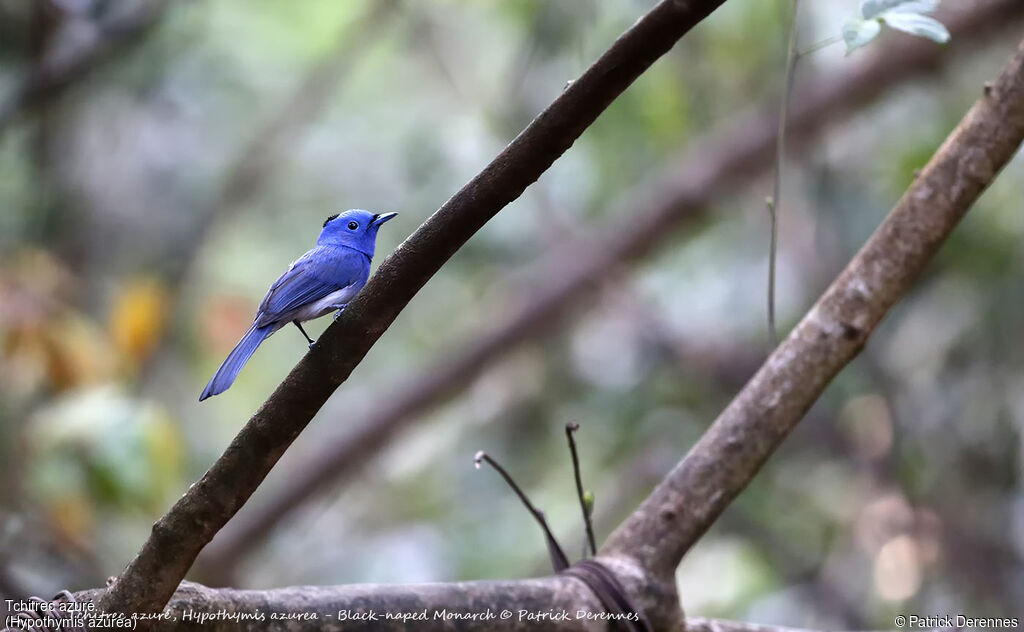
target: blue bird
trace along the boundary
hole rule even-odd
[[[312,347],[314,343],[301,326],[301,322],[317,318],[334,310],[340,311],[362,289],[368,278],[379,227],[398,213],[374,214],[365,210],[354,209],[327,217],[315,246],[290,265],[289,269],[273,283],[260,304],[252,325],[215,373],[200,396],[199,401],[226,391],[232,384],[241,369],[264,340],[289,323],[294,323]]]

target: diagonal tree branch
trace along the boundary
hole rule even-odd
[[[369,283],[237,435],[222,456],[153,527],[150,538],[100,600],[101,609],[108,612],[156,612],[165,605],[203,547],[242,506],[291,443],[422,286],[485,223],[540,176],[627,87],[681,37],[725,0],[662,0],[625,33],[465,187],[443,205],[383,263]]]
[[[922,272],[940,246],[974,202],[1017,151],[1024,137],[1024,49],[1022,45],[993,85],[986,86],[984,94],[929,162],[884,222],[826,292],[685,457],[608,542],[606,552],[633,557],[637,563],[655,573],[672,573],[683,556],[751,479],[838,372],[858,354],[877,325]]]
[[[657,179],[645,196],[651,201],[647,210],[626,209],[615,215],[623,217],[585,239],[566,246],[538,268],[563,271],[535,288],[529,302],[462,347],[460,354],[446,356],[401,385],[350,432],[322,448],[260,504],[244,512],[218,536],[201,558],[204,569],[212,578],[224,579],[242,556],[261,543],[274,527],[326,485],[352,477],[390,439],[420,416],[464,388],[480,372],[514,346],[553,326],[583,294],[593,290],[614,266],[643,255],[664,244],[675,227],[702,217],[704,208],[717,197],[734,189],[737,181],[771,167],[777,137],[776,118],[771,112],[762,112],[723,127],[726,132],[711,136]],[[797,96],[789,124],[789,134],[796,139],[814,134],[842,114],[872,101],[893,85],[953,59],[957,48],[989,32],[993,26],[1010,23],[1024,15],[1024,4],[1016,0],[986,0],[963,12],[943,17],[953,35],[951,47],[940,47],[919,38],[901,37],[892,39],[846,73],[834,78],[807,82],[809,88]]]

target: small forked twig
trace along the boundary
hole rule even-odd
[[[570,422],[566,424],[565,430],[571,455],[577,493],[585,526],[587,541],[591,555],[596,555],[596,542],[591,518],[592,510],[592,503],[588,503],[586,497],[583,487],[577,449],[574,437],[574,432],[580,428],[578,422]]]
[[[533,505],[529,499],[503,467],[483,451],[478,451],[474,458],[474,464],[479,470],[481,462],[485,462],[497,471],[520,499],[529,512],[533,515],[541,527],[545,535],[551,561],[555,572],[559,572],[569,567],[570,565],[567,557],[548,526],[544,513]]]

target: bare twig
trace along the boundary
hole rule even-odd
[[[724,0],[694,0],[684,3],[663,0],[622,35],[601,57],[564,91],[478,175],[443,205],[381,265],[374,276],[250,420],[215,464],[154,526],[149,539],[101,600],[100,606],[106,612],[153,612],[162,609],[200,551],[253,493],[279,458],[424,284],[481,227],[539,177],[636,78]]]
[[[654,573],[671,573],[685,553],[751,479],[836,374],[859,352],[876,326],[929,263],[935,251],[1019,147],[1024,136],[1024,48],[1023,44],[991,87],[973,107],[912,184],[895,209],[806,316],[686,456],[606,544],[606,552],[629,556]]]
[[[842,41],[842,36],[833,36],[810,45],[806,48],[798,50],[796,55],[797,59]]]
[[[446,356],[402,384],[367,417],[350,426],[355,429],[314,453],[258,506],[251,507],[221,533],[203,557],[205,567],[220,572],[230,568],[251,548],[258,547],[274,527],[330,482],[349,479],[393,437],[427,411],[466,387],[479,373],[515,345],[553,327],[578,299],[609,277],[608,271],[658,248],[679,225],[699,219],[708,203],[734,189],[736,183],[771,166],[777,139],[776,118],[768,111],[722,126],[725,131],[697,143],[695,149],[679,159],[647,188],[648,205],[622,209],[623,221],[613,221],[599,231],[562,248],[539,266],[540,270],[564,270],[533,289],[531,299],[512,314],[467,343],[459,354]],[[1024,14],[1024,4],[1016,0],[986,0],[966,12],[943,19],[954,35],[949,46],[941,47],[917,38],[898,38],[881,44],[839,77],[805,81],[807,89],[795,99],[788,126],[790,135],[798,141],[841,119],[842,115],[874,100],[892,86],[950,60],[957,50],[998,26],[1012,24]]]
[[[498,472],[508,485],[516,494],[522,503],[533,516],[543,531],[554,572],[562,571],[570,565],[568,559],[560,545],[550,529],[543,511],[536,508],[515,481],[502,466],[483,451],[478,451],[474,458],[475,467],[480,468],[481,462],[485,462]]]
[[[769,245],[767,291],[767,315],[770,349],[774,349],[778,343],[778,337],[775,318],[775,284],[777,249],[778,231],[778,216],[775,198],[771,196],[764,201],[769,217]],[[779,146],[783,144],[783,136],[779,135]],[[777,182],[781,176],[777,175]]]
[[[579,430],[579,424],[575,422],[566,423],[565,431],[570,451],[574,474],[574,478],[578,497],[585,526],[587,541],[591,555],[596,555],[597,549],[591,517],[591,509],[586,499],[586,495],[583,487],[579,461],[574,435],[575,431]]]

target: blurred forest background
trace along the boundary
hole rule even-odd
[[[199,404],[203,385],[246,328],[269,283],[314,242],[325,216],[352,207],[401,213],[378,238],[378,262],[477,171],[651,4],[634,0],[393,1],[263,0],[155,3],[130,0],[0,0],[0,592],[18,597],[101,585],[133,556],[154,521],[211,463],[307,348],[299,332],[285,328],[262,346],[228,393]],[[196,566],[192,579],[242,587],[523,577],[546,571],[544,542],[530,518],[494,473],[473,470],[472,455],[483,448],[506,466],[545,511],[570,551],[580,551],[583,536],[562,427],[577,420],[584,481],[595,497],[599,541],[630,512],[723,408],[765,355],[770,162],[633,262],[607,271],[602,285],[580,294],[565,318],[549,317],[389,441],[343,482],[331,483],[240,553]],[[1024,165],[1017,159],[969,215],[915,291],[903,301],[750,487],[684,561],[677,576],[687,613],[807,627],[887,628],[897,612],[1019,616],[1024,597],[1024,495],[1021,460],[1024,408],[1024,349],[1017,343],[1024,317]],[[420,375],[459,353],[572,267],[572,243],[649,206],[652,177],[670,178],[695,142],[758,107],[773,111],[780,96],[789,2],[731,0],[642,77],[541,180],[482,230],[421,292],[283,459],[239,520],[293,480],[319,449],[352,434]],[[781,209],[778,310],[782,333],[798,319],[880,220],[1013,49],[1024,19],[951,41],[929,73],[916,74],[851,113],[837,107],[834,122],[790,153]],[[793,106],[808,88],[843,76],[886,41],[910,37],[886,31],[880,41],[847,57],[840,43],[800,57]],[[835,36],[858,2],[803,2],[798,25],[801,49]],[[88,66],[51,87],[33,88],[31,68]],[[975,1],[946,0],[953,11],[970,12]],[[307,327],[314,337],[330,322],[326,318]]]

